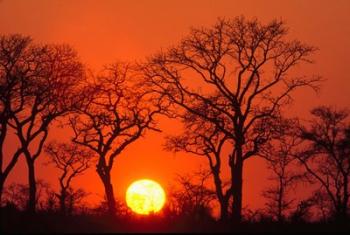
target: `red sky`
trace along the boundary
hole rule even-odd
[[[68,43],[77,49],[84,63],[97,70],[104,64],[119,60],[141,59],[157,50],[173,45],[189,32],[190,26],[204,26],[213,24],[217,17],[233,17],[241,15],[248,17],[255,17],[265,22],[277,17],[285,20],[290,29],[290,37],[302,40],[319,48],[314,58],[316,64],[303,67],[301,73],[306,74],[320,74],[325,80],[321,92],[317,95],[307,90],[299,91],[295,99],[295,103],[290,112],[304,118],[310,108],[322,104],[350,107],[350,77],[348,72],[350,49],[350,0],[291,0],[287,1],[273,0],[258,1],[214,0],[92,0],[0,0],[0,34],[19,33],[32,36],[35,41],[43,42]],[[117,158],[112,175],[117,197],[123,197],[128,184],[139,178],[151,178],[165,185],[173,182],[174,174],[188,171],[206,163],[205,159],[183,154],[173,154],[162,150],[163,136],[156,133],[148,133],[146,137],[131,146]],[[260,195],[262,189],[266,186],[268,173],[264,168],[259,159],[252,159],[247,162],[244,177],[244,204],[254,207],[261,207],[264,203]],[[103,195],[103,188],[93,168],[75,182],[75,187],[82,187],[94,194]],[[46,178],[53,186],[57,185],[57,176],[55,171],[48,167],[41,165],[45,157],[43,155],[38,165],[38,178]],[[15,181],[26,182],[26,167],[21,161],[10,177],[10,182]],[[59,130],[50,134],[50,138],[64,138],[68,136],[67,130]],[[168,121],[163,121],[159,124],[164,128],[164,136],[172,131]],[[10,150],[16,144],[8,140]]]

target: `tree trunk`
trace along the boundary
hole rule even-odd
[[[66,191],[65,189],[61,189],[61,194],[59,198],[60,200],[60,210],[62,215],[66,215]]]
[[[348,186],[348,175],[344,175],[343,177],[344,177],[343,194],[343,216],[346,221],[348,218],[348,203],[349,199]]]
[[[3,167],[4,155],[3,151],[4,143],[7,132],[7,122],[8,120],[5,115],[4,117],[2,114],[1,126],[0,143],[0,208],[2,205],[2,197],[4,185],[5,180],[7,176],[6,173],[3,172]],[[5,110],[3,110],[3,114],[7,112],[5,107]]]
[[[109,180],[108,182],[105,183],[105,192],[108,204],[108,208],[110,216],[111,215],[115,215],[116,209],[116,204],[113,189],[113,187]]]
[[[241,222],[242,216],[242,181],[243,167],[242,152],[242,148],[236,148],[236,158],[231,167],[232,183],[232,194],[233,198],[232,209],[232,219],[234,223],[238,223]]]
[[[216,190],[216,194],[220,205],[220,221],[227,221],[228,217],[228,200],[230,197],[230,195],[224,196],[223,193],[222,184],[219,176],[219,172],[214,170],[212,170],[213,177]]]
[[[115,215],[116,211],[116,203],[114,195],[113,187],[111,183],[110,176],[110,171],[106,170],[107,169],[103,170],[98,168],[97,171],[103,183],[105,190],[105,195],[107,200],[108,206],[108,213],[113,216]]]
[[[1,207],[3,202],[2,201],[2,196],[4,187],[4,183],[5,179],[4,181],[5,178],[2,176],[0,176],[0,207]]]
[[[277,219],[279,223],[280,221],[280,223],[284,220],[282,212],[283,208],[282,209],[283,205],[282,206],[283,202],[283,198],[284,194],[283,185],[283,179],[280,178],[280,182],[278,194],[278,206],[277,210],[278,208]]]
[[[225,198],[222,200],[220,200],[220,221],[227,221],[228,219],[228,200],[225,199]]]
[[[36,205],[36,181],[35,176],[34,161],[29,160],[27,159],[28,172],[29,188],[29,194],[28,207],[28,211],[31,213],[35,213]]]
[[[68,200],[69,198],[68,203],[69,201],[68,206],[68,210],[66,206],[66,213],[71,216],[73,214],[74,206],[74,198],[73,194],[74,193],[70,194]]]

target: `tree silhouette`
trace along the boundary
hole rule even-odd
[[[23,184],[19,183],[12,183],[6,187],[4,191],[4,201],[7,203],[15,205],[16,208],[20,210],[26,210],[28,205],[29,189],[28,185]],[[40,179],[36,181],[37,194],[36,197],[36,204],[39,204],[41,207],[41,209],[44,209],[45,204],[44,202],[47,197],[50,192],[50,185],[46,182]]]
[[[18,151],[14,154],[12,160],[4,174],[3,178],[13,166],[21,153],[24,155],[28,168],[29,194],[28,208],[31,213],[35,211],[36,194],[35,171],[35,162],[40,155],[48,134],[48,130],[50,125],[54,120],[68,112],[77,102],[74,89],[83,76],[83,69],[82,65],[79,61],[76,53],[72,48],[66,45],[45,45],[34,44],[29,38],[18,35],[9,35],[2,38],[2,49],[5,59],[2,74],[2,80],[4,80],[4,86],[7,90],[2,98],[6,108],[5,114],[7,121],[7,125],[15,131],[20,147]]]
[[[291,190],[295,188],[296,184],[303,180],[304,174],[297,168],[295,155],[302,140],[298,137],[296,128],[297,124],[297,120],[289,120],[281,120],[280,127],[278,132],[274,134],[273,139],[264,145],[261,149],[259,155],[267,160],[268,167],[272,174],[270,180],[274,181],[275,185],[271,186],[263,192],[263,196],[267,199],[266,205],[268,214],[270,215],[279,222],[284,222],[288,216],[288,211],[292,213],[291,209],[295,207],[295,198],[291,198],[290,195]]]
[[[111,178],[111,171],[116,157],[120,155],[125,148],[142,136],[147,129],[156,131],[154,117],[162,109],[158,104],[153,102],[150,95],[141,85],[136,83],[135,77],[135,73],[129,64],[123,63],[116,63],[106,67],[93,81],[87,81],[86,90],[82,93],[85,97],[85,103],[82,108],[76,111],[79,113],[71,118],[71,125],[74,131],[74,136],[73,141],[94,151],[98,157],[96,168],[98,174],[104,186],[109,209],[109,213],[114,215],[116,207],[114,193]]]
[[[316,49],[297,40],[290,40],[286,39],[287,29],[283,22],[275,20],[266,24],[261,24],[257,19],[247,20],[242,16],[228,20],[220,18],[212,28],[195,28],[177,45],[150,57],[143,67],[144,76],[153,91],[162,94],[162,98],[167,100],[174,113],[186,111],[212,124],[232,141],[229,164],[231,171],[231,181],[233,199],[232,210],[234,221],[240,221],[242,208],[242,178],[244,161],[257,154],[261,145],[268,140],[270,126],[266,123],[280,115],[280,110],[292,100],[291,93],[299,87],[309,86],[316,89],[320,77],[290,76],[290,71],[297,65],[303,62],[311,62],[309,58]]]
[[[6,138],[8,135],[8,123],[10,119],[10,111],[15,112],[20,110],[23,108],[15,105],[19,97],[18,91],[22,78],[17,75],[20,71],[20,65],[25,58],[24,57],[26,49],[31,42],[31,38],[18,35],[1,35],[0,38],[0,121],[0,192],[0,206],[1,204],[5,180],[15,165],[21,153],[22,148],[18,148],[12,156],[8,158],[9,162],[4,169],[5,159],[4,145]]]
[[[296,156],[300,162],[305,168],[310,178],[320,184],[320,190],[326,193],[332,205],[336,218],[347,219],[349,204],[349,192],[350,160],[350,124],[348,120],[348,111],[344,110],[338,110],[332,107],[320,106],[311,111],[313,118],[310,122],[310,127],[301,126],[300,131],[300,136],[304,141],[305,149]]]
[[[72,179],[82,174],[90,167],[92,158],[94,153],[90,150],[82,149],[82,147],[76,144],[72,144],[51,142],[45,149],[45,151],[50,157],[50,163],[54,164],[61,172],[59,179],[60,189],[60,193],[56,194],[59,199],[61,212],[64,216],[67,212],[67,204],[70,204],[69,208],[71,208],[76,196],[74,195],[78,195],[78,191],[75,193],[71,186]]]
[[[207,182],[211,174],[212,173],[205,170],[201,169],[192,174],[182,175],[177,175],[176,180],[180,186],[178,189],[173,188],[169,195],[169,199],[168,206],[171,211],[177,215],[185,217],[189,219],[202,220],[211,216],[212,205],[211,204],[215,198],[215,192],[207,186]]]
[[[220,205],[220,219],[224,221],[228,219],[228,212],[229,200],[231,196],[231,187],[227,187],[223,182],[221,174],[222,172],[222,152],[225,144],[230,141],[227,135],[223,135],[215,126],[208,122],[206,122],[194,115],[188,112],[186,112],[181,118],[185,127],[185,131],[178,136],[170,136],[167,138],[166,149],[177,152],[178,151],[182,151],[206,157],[208,161],[212,176],[214,181],[216,196]]]
[[[67,203],[66,210],[66,214],[71,215],[74,213],[81,213],[81,209],[84,209],[84,206],[81,205],[83,201],[83,199],[87,197],[90,194],[83,189],[82,188],[74,189],[71,186],[69,189],[68,187],[66,198],[66,205]],[[80,206],[80,211],[78,210],[78,206]]]
[[[315,190],[310,198],[310,201],[314,202],[312,203],[314,207],[318,212],[319,210],[319,215],[320,221],[326,222],[332,213],[332,203],[327,193],[327,192],[320,190]]]

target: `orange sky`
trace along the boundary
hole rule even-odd
[[[315,73],[327,79],[319,95],[304,90],[297,93],[292,113],[303,118],[311,107],[321,104],[330,104],[350,107],[350,77],[348,73],[350,49],[350,1],[346,0],[293,0],[288,1],[274,0],[255,1],[215,0],[72,0],[0,0],[0,33],[19,33],[32,36],[36,41],[47,42],[67,43],[76,48],[84,62],[96,70],[102,65],[119,59],[124,60],[141,59],[161,48],[165,48],[176,43],[188,32],[190,26],[203,26],[213,24],[217,17],[233,17],[239,15],[250,17],[256,17],[265,22],[274,18],[283,18],[290,28],[290,36],[316,46],[320,49],[315,56],[316,64],[304,67],[302,72],[306,74]],[[188,172],[201,164],[205,166],[206,160],[183,154],[173,154],[162,150],[163,136],[157,133],[148,133],[145,138],[138,141],[117,158],[112,175],[117,196],[122,198],[128,184],[139,178],[151,178],[165,185],[172,183],[175,173]],[[259,207],[264,204],[259,193],[266,186],[268,174],[261,164],[259,159],[252,159],[247,162],[244,177],[244,204],[254,207]],[[83,187],[95,195],[103,195],[103,189],[94,168],[75,181],[75,186]],[[38,163],[38,178],[45,178],[53,185],[57,185],[55,171],[42,165],[45,155]],[[26,178],[26,167],[21,161],[9,179],[24,182]],[[162,121],[161,126],[164,130],[164,136],[172,131],[168,121]],[[67,136],[65,129],[50,134],[50,138]],[[15,145],[9,140],[9,149]]]

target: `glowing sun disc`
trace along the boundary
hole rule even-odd
[[[161,210],[164,205],[166,197],[165,198],[165,193],[162,187],[156,182],[152,180],[147,179],[143,179],[133,182],[128,188],[126,194],[126,202],[129,208],[136,213],[139,214],[147,215],[151,213],[155,213]]]

